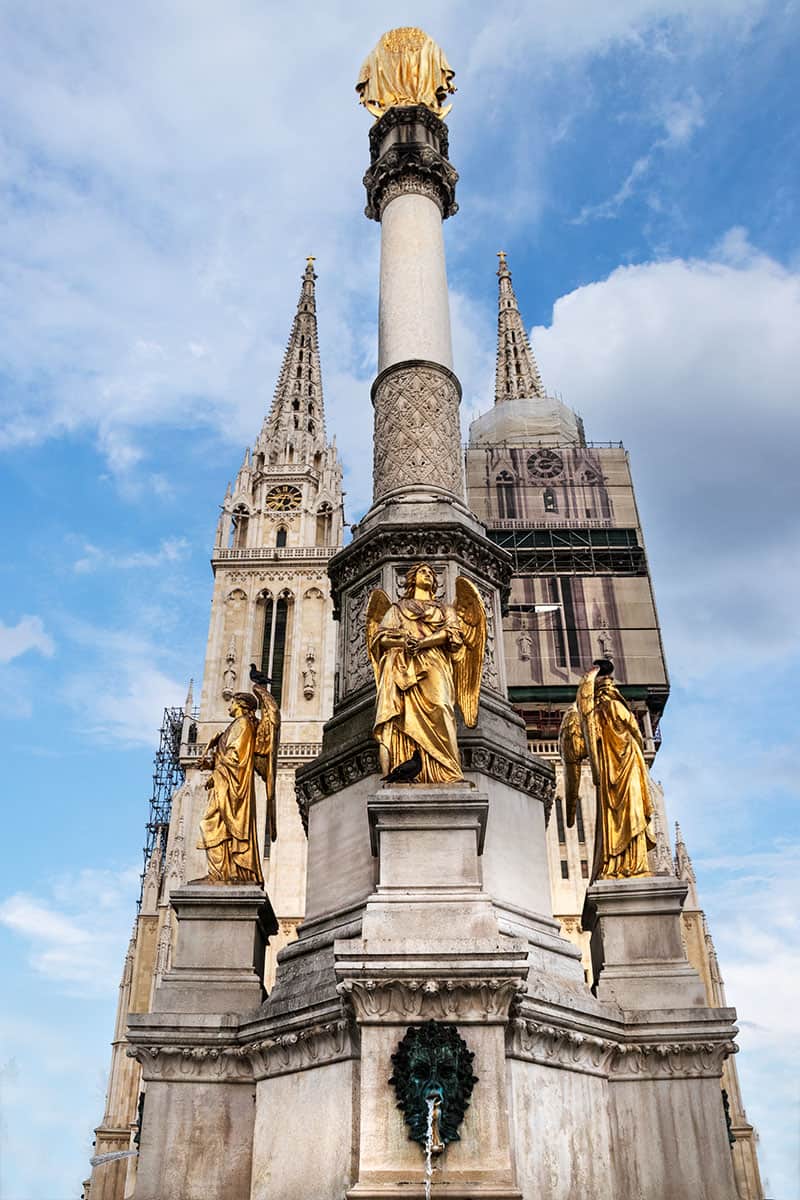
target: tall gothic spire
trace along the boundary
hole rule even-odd
[[[267,443],[272,451],[284,451],[291,446],[298,461],[306,457],[306,452],[324,447],[325,439],[324,412],[316,314],[314,258],[309,255],[302,279],[300,295],[271,408],[258,442]]]
[[[504,251],[497,253],[500,261],[497,273],[499,281],[498,335],[495,403],[518,399],[546,398],[546,394],[519,309]]]

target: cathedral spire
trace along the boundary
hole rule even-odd
[[[316,314],[314,258],[309,255],[302,278],[300,295],[269,414],[264,424],[257,449],[268,450],[272,462],[277,460],[275,456],[287,457],[289,461],[302,461],[325,445],[324,412]]]
[[[498,336],[495,403],[519,399],[545,398],[546,394],[519,309],[504,251],[498,253],[499,261]]]

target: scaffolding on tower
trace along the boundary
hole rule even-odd
[[[162,861],[165,856],[173,795],[176,789],[185,780],[185,771],[180,762],[180,749],[185,712],[182,707],[166,707],[164,712],[160,733],[159,745],[154,757],[153,780],[153,789],[149,804],[149,817],[146,827],[146,843],[143,849],[143,866],[137,910],[141,908],[145,875],[156,846],[160,846]]]

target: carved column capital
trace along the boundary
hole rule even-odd
[[[444,219],[458,211],[455,192],[458,175],[448,159],[448,134],[446,125],[423,105],[389,109],[370,131],[370,165],[363,179],[367,194],[366,217],[380,221],[387,204],[398,195],[410,193],[426,195],[436,203]]]

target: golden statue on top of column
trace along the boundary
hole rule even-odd
[[[361,103],[378,119],[391,107],[425,106],[439,118],[444,118],[453,105],[443,105],[448,95],[457,91],[452,83],[454,73],[440,47],[420,29],[415,27],[401,27],[385,33],[362,66],[356,87]]]

